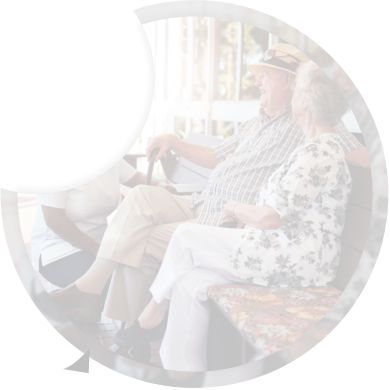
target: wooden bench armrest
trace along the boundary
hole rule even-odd
[[[207,183],[196,183],[192,184],[174,184],[174,188],[175,187],[177,191],[177,195],[190,195],[195,192],[200,193],[206,189],[207,185]]]
[[[206,184],[188,184],[180,185],[174,184],[173,186],[176,188],[178,196],[191,195],[196,192],[196,193],[200,193],[206,188]],[[131,188],[121,185],[121,192],[123,196],[127,196],[126,195],[131,189]]]

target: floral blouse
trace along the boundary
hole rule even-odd
[[[338,268],[341,253],[340,240],[344,225],[347,205],[352,186],[352,181],[344,155],[336,134],[327,133],[314,138],[297,148],[290,157],[269,179],[260,191],[256,205],[272,207],[286,223],[280,229],[264,230],[253,228],[246,228],[242,237],[234,249],[227,264],[227,269],[236,276],[246,281],[269,287],[303,287],[311,285],[323,286],[334,279]]]

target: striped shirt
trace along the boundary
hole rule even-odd
[[[302,130],[292,120],[291,104],[287,104],[282,115],[270,120],[262,107],[258,115],[247,122],[242,123],[238,132],[230,137],[223,143],[212,148],[215,155],[220,162],[214,169],[209,179],[207,187],[201,194],[193,193],[191,207],[195,207],[203,202],[203,206],[197,222],[204,225],[217,226],[221,225],[221,215],[225,204],[232,200],[247,204],[256,204],[257,196],[261,187],[269,177],[290,155],[296,148],[304,142],[304,136]],[[346,128],[341,121],[335,128],[345,155],[362,146]]]

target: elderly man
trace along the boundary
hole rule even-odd
[[[275,170],[287,159],[294,149],[304,141],[303,132],[292,122],[291,103],[295,75],[299,64],[308,60],[306,56],[291,45],[278,44],[266,52],[262,63],[248,66],[249,70],[258,77],[256,85],[261,91],[260,111],[257,116],[241,125],[238,132],[223,143],[212,148],[188,143],[171,134],[160,135],[149,140],[147,157],[156,146],[161,149],[154,160],[158,161],[169,148],[194,163],[213,170],[205,191],[190,197],[179,197],[157,187],[140,186],[133,189],[124,200],[106,232],[95,262],[88,272],[73,285],[51,295],[58,305],[77,317],[81,318],[80,313],[91,316],[98,315],[100,293],[109,277],[114,272],[104,312],[109,317],[119,319],[131,324],[136,320],[150,299],[148,290],[156,275],[173,232],[180,224],[191,221],[206,225],[219,226],[224,205],[232,200],[252,205],[260,187]],[[367,151],[340,123],[335,127],[349,164],[369,166]],[[118,342],[126,346],[126,332],[130,333],[140,329],[137,320],[133,326],[118,335]],[[146,331],[147,338],[160,337],[163,329]]]

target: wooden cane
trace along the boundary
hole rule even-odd
[[[146,177],[146,182],[144,183],[148,186],[149,186],[152,179],[152,175],[154,163],[154,159],[155,159],[157,154],[160,150],[160,149],[157,145],[152,151],[150,155],[150,157],[148,169],[148,173]],[[171,162],[173,159],[171,149],[169,149],[165,152],[164,157],[167,162]]]

